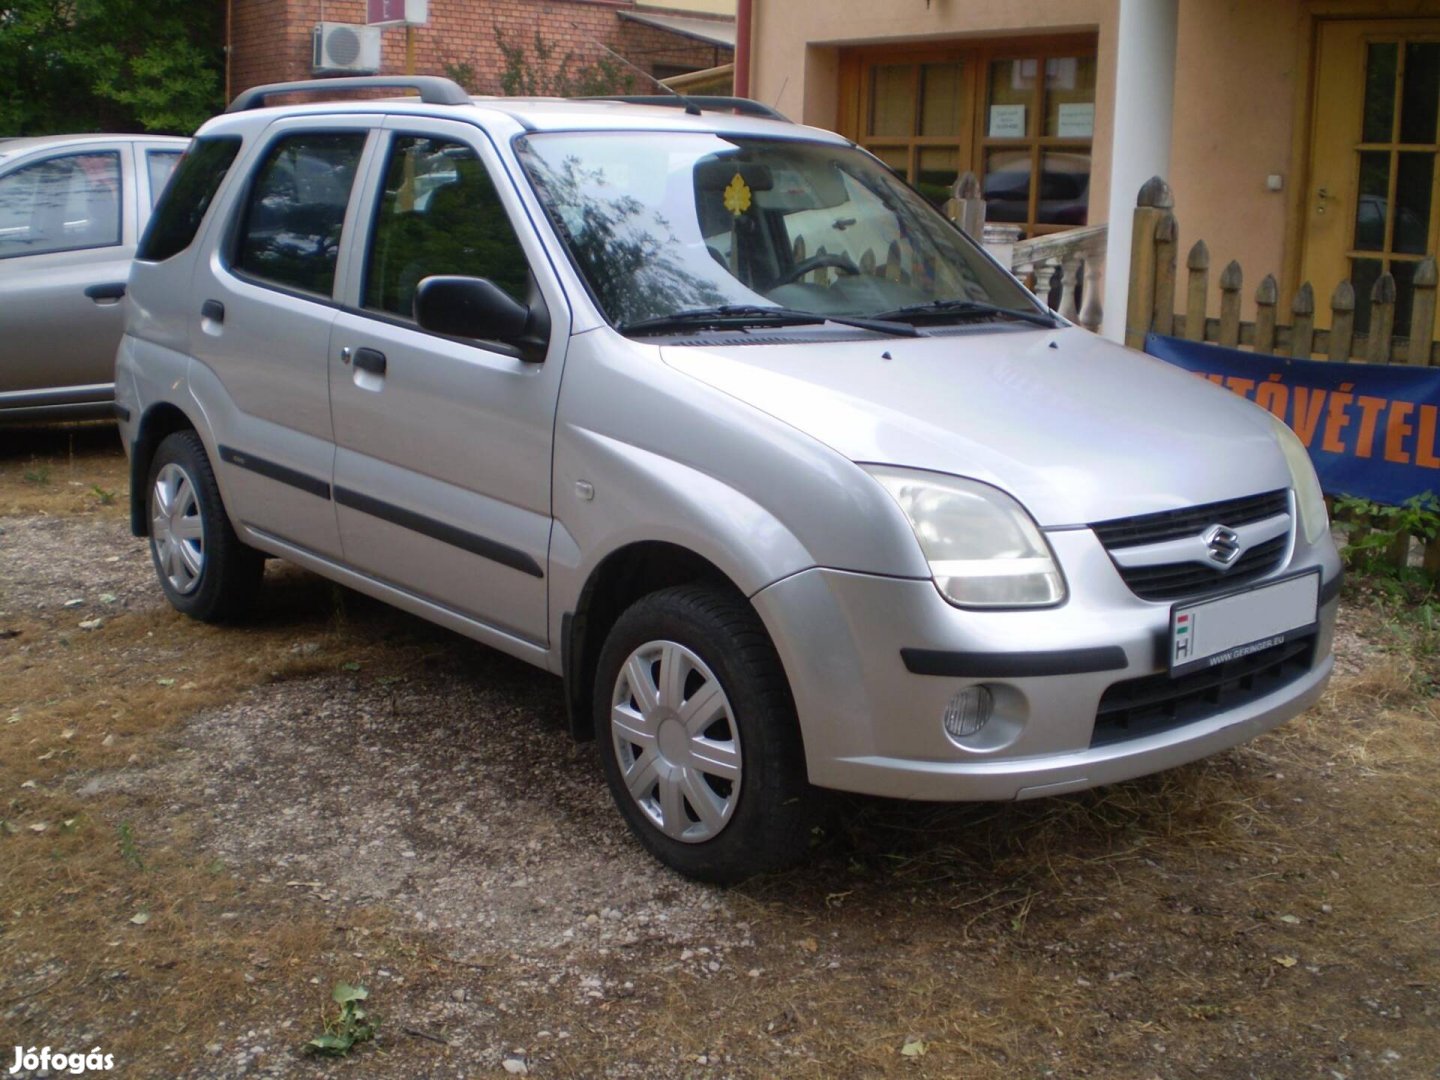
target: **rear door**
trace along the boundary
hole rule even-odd
[[[22,158],[0,173],[0,325],[4,336],[3,361],[0,365],[0,408],[103,401],[112,396],[114,356],[124,326],[120,300],[137,239],[136,202],[132,149],[126,143],[117,141],[68,145]]]
[[[190,298],[192,326],[190,352],[198,362],[190,380],[214,437],[227,507],[240,523],[303,551],[338,557],[340,544],[329,484],[334,458],[328,386],[327,357],[343,253],[354,231],[352,197],[378,115],[278,120],[263,134],[258,152],[249,156],[245,180],[229,190],[215,227],[223,231],[216,243],[208,239]]]
[[[533,645],[547,640],[545,569],[550,535],[552,431],[570,315],[497,154],[480,128],[460,122],[395,117],[387,121],[383,152],[376,157],[362,213],[370,232],[357,257],[346,308],[334,322],[329,358],[336,447],[334,492],[347,564]],[[527,359],[495,342],[455,340],[420,330],[413,317],[413,297],[421,279],[440,273],[489,278],[519,301],[545,303],[552,324],[548,353]]]

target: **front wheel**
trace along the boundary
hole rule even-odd
[[[627,823],[645,847],[662,862],[690,878],[724,884],[791,865],[806,856],[813,811],[793,702],[776,654],[752,608],[742,598],[705,586],[682,586],[647,595],[622,614],[608,636],[599,661],[594,705],[603,765],[612,794]]]
[[[189,430],[171,433],[161,443],[150,466],[148,504],[152,560],[165,595],[175,609],[202,621],[215,622],[239,616],[255,597],[263,571],[263,556],[239,540],[226,514],[209,460],[198,434]]]

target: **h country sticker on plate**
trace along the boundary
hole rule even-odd
[[[1170,634],[1170,675],[1176,676],[1211,667],[1261,651],[1312,631],[1317,626],[1320,574],[1318,569],[1290,578],[1199,601],[1178,603],[1172,607]]]

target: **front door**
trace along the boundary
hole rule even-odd
[[[511,225],[526,218],[494,150],[478,127],[456,122],[391,117],[386,145],[369,179],[361,215],[370,225],[347,299],[331,333],[329,371],[335,440],[334,493],[345,560],[350,566],[532,646],[546,644],[552,436],[568,322],[562,296],[544,273],[545,255],[528,231]],[[525,355],[497,342],[457,340],[423,330],[414,319],[414,298],[420,282],[433,274],[487,278],[520,302],[547,304],[554,343],[548,356]]]
[[[1394,275],[1397,288],[1396,331],[1408,335],[1415,269],[1424,256],[1440,249],[1440,54],[1440,19],[1327,21],[1319,24],[1315,107],[1305,214],[1301,279],[1312,282],[1325,309],[1329,293],[1339,281],[1350,279],[1356,288],[1356,329],[1369,328],[1371,290],[1383,271]]]

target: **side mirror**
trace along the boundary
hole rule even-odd
[[[422,329],[453,337],[489,340],[520,346],[531,346],[537,343],[531,308],[518,302],[492,282],[482,278],[437,275],[424,278],[418,286],[414,303],[416,320]]]

